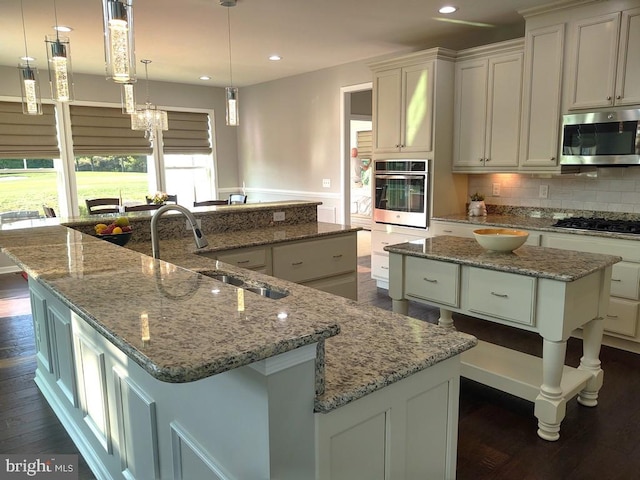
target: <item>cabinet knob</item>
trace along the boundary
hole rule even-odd
[[[484,159],[482,158],[480,158],[479,161],[480,162],[482,163]]]
[[[485,162],[487,162],[491,160],[490,158],[485,158]]]
[[[400,144],[396,144],[395,146],[396,148],[400,148]]]
[[[606,98],[607,100],[611,100],[613,98],[611,96],[607,96]]]
[[[555,161],[556,159],[556,157],[551,157],[550,159],[551,161]]]
[[[621,95],[617,95],[616,98],[617,99],[619,100],[623,97]]]

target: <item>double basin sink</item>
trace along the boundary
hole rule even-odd
[[[269,285],[264,283],[252,281],[248,282],[240,278],[218,270],[205,270],[203,271],[197,271],[202,275],[242,289],[262,296],[268,298],[276,300],[287,296],[289,292]]]

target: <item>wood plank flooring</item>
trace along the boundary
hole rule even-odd
[[[537,437],[533,404],[465,379],[461,383],[457,476],[459,480],[503,479],[508,480],[607,480],[640,478],[640,355],[603,347],[601,358],[606,377],[597,408],[582,407],[574,400],[569,402],[559,442],[547,442]],[[18,274],[0,275],[0,453],[79,453],[33,382],[35,363],[32,324],[29,316],[27,284]],[[516,348],[534,355],[541,355],[541,339],[534,334],[454,314],[456,327],[484,340]],[[378,289],[370,276],[370,257],[366,250],[359,255],[359,301],[390,310],[391,302],[385,290]],[[438,310],[411,303],[409,309],[410,316],[431,322],[437,322]],[[577,366],[581,353],[581,341],[571,338],[567,351],[567,364]],[[80,456],[80,479],[94,478],[84,461]]]

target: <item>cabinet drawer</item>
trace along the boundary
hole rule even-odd
[[[389,258],[387,253],[383,254],[372,252],[371,259],[372,278],[379,280],[389,281]]]
[[[475,268],[469,268],[467,295],[468,310],[521,324],[534,325],[536,278],[528,277],[509,273]]]
[[[405,284],[405,294],[410,297],[414,297],[456,307],[459,307],[459,286],[460,266],[457,264],[437,261],[407,256],[405,259],[406,263]]]
[[[384,247],[391,245],[404,243],[419,239],[426,238],[427,236],[426,232],[423,236],[415,235],[416,236],[401,233],[389,232],[372,231],[371,248],[371,252],[379,252],[386,255],[388,253],[384,251]]]
[[[604,320],[604,331],[611,332],[631,337],[635,337],[637,330],[638,306],[638,302],[631,301],[618,298],[611,298],[608,310]]]
[[[273,247],[272,253],[273,265],[273,276],[295,282],[300,282],[355,271],[357,260],[357,247],[356,234],[346,236],[342,236]]]
[[[621,297],[635,300],[639,300],[638,291],[640,280],[640,265],[623,262],[614,264],[612,269],[611,286],[610,292],[612,296]]]
[[[258,248],[254,249],[246,249],[238,250],[237,252],[223,253],[216,256],[217,259],[223,262],[238,266],[244,268],[253,269],[265,266],[267,261],[265,248]]]

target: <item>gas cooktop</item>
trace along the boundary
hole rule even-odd
[[[570,217],[572,218],[559,219],[553,226],[555,227],[579,229],[602,231],[619,233],[636,234],[640,234],[640,221],[626,220],[610,220],[602,218]]]

